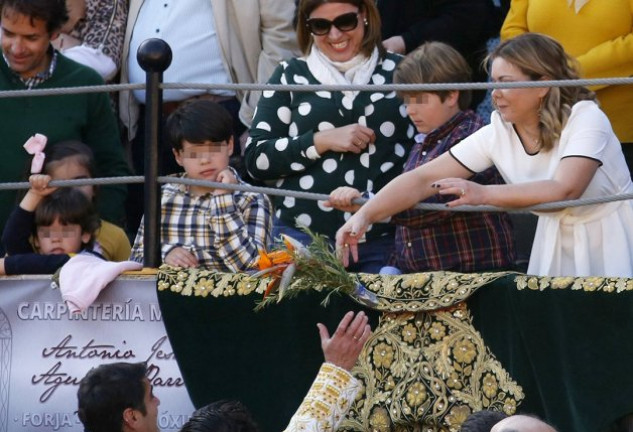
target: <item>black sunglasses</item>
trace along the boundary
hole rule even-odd
[[[323,18],[311,18],[306,20],[306,25],[311,33],[319,36],[328,34],[330,32],[332,25],[342,32],[347,32],[355,29],[358,25],[358,12],[351,12],[340,15],[331,21]]]

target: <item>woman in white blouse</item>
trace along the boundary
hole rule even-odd
[[[633,192],[633,185],[618,141],[605,114],[599,108],[592,92],[583,87],[535,87],[514,89],[497,89],[493,91],[493,101],[496,108],[491,123],[452,148],[450,152],[393,180],[341,227],[337,233],[337,246],[342,252],[344,263],[355,257],[357,241],[368,225],[408,208],[434,193],[457,196],[447,206],[492,204],[501,207],[524,207],[546,202],[584,198],[592,198]],[[539,213],[539,221],[527,273],[546,276],[633,276],[633,208],[629,200]],[[574,62],[553,38],[531,32],[504,42],[490,55],[492,81],[499,82],[576,79],[578,75]],[[495,165],[508,184],[504,185],[481,185],[467,180],[473,173],[481,171]]]

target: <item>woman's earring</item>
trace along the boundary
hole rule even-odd
[[[365,17],[363,20],[364,25],[367,27],[368,25],[368,21]]]

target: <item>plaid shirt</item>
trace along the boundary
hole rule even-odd
[[[57,62],[58,52],[49,46],[49,51],[51,54],[51,61],[49,67],[45,70],[36,74],[35,76],[27,78],[23,78],[18,74],[14,72],[14,74],[25,86],[29,90],[34,88],[41,84],[50,78],[53,74],[55,70]],[[9,61],[3,53],[3,58],[6,64],[10,67]]]
[[[435,211],[425,211],[410,209],[395,215],[392,221],[397,224],[395,243],[395,250],[389,262],[406,273],[441,270],[463,272],[475,272],[506,269],[513,267],[515,259],[511,220],[506,213],[482,213]],[[418,136],[405,166],[405,171],[409,171],[441,155],[463,139],[482,127],[483,123],[480,117],[469,110],[457,114],[445,124],[423,137]],[[503,180],[495,168],[491,168],[473,176],[471,180],[481,184],[504,184]],[[427,203],[444,203],[455,199],[455,196],[442,196],[438,194],[423,201]]]
[[[162,261],[174,247],[182,247],[190,251],[198,260],[200,266],[215,270],[229,272],[237,272],[246,270],[258,256],[258,249],[265,249],[271,241],[272,223],[271,203],[266,195],[256,193],[239,191],[220,195],[207,194],[194,196],[189,193],[189,186],[169,183],[162,186],[161,211],[161,251]],[[143,262],[144,225],[142,221],[132,249],[131,259],[138,262]],[[237,177],[240,184],[246,183]],[[183,172],[179,177],[187,177]]]

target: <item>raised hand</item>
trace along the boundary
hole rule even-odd
[[[371,329],[368,323],[368,318],[365,313],[361,311],[356,314],[350,311],[343,317],[334,333],[330,338],[327,328],[321,323],[317,324],[321,340],[321,344],[325,359],[325,361],[349,371],[353,368],[365,343],[371,335]]]

